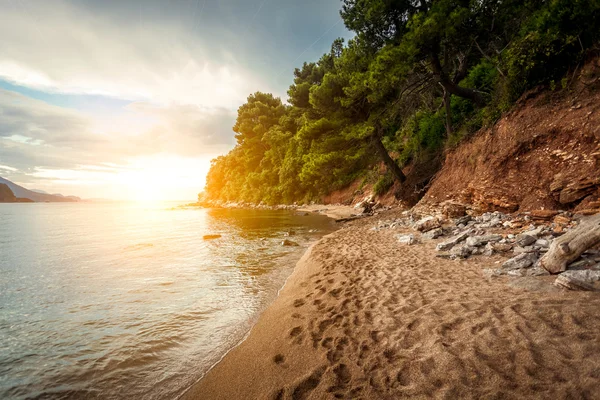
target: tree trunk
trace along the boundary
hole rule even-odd
[[[472,89],[459,86],[448,77],[441,65],[437,52],[433,51],[431,57],[431,64],[434,75],[438,81],[444,88],[449,93],[472,101],[479,106],[483,106],[485,104],[485,100],[479,91]]]
[[[380,137],[376,133],[372,138],[374,146],[388,169],[400,183],[406,182],[406,176],[398,165],[392,158],[383,144]]]
[[[452,132],[452,124],[451,103],[451,96],[448,92],[448,91],[444,89],[444,94],[443,101],[445,106],[446,120],[446,126],[447,138],[451,136]]]
[[[565,271],[568,265],[579,258],[585,251],[600,243],[600,213],[582,222],[577,228],[554,240],[548,252],[540,259],[540,265],[549,272],[553,274],[559,273]]]

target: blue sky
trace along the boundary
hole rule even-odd
[[[254,1],[224,0],[52,0],[0,0],[0,128],[0,175],[32,188],[90,197],[135,198],[192,198],[202,189],[210,159],[231,149],[234,144],[231,128],[238,108],[250,93],[259,90],[273,93],[286,99],[286,92],[293,79],[293,70],[304,62],[317,60],[337,37],[351,38],[338,15],[342,3],[337,0],[258,0]],[[155,189],[152,194],[145,188],[153,181]]]

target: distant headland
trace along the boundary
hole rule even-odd
[[[30,190],[16,184],[6,179],[0,177],[0,203],[20,203],[43,202],[77,202],[82,200],[78,197],[74,196],[64,196],[60,194],[52,194],[42,193]]]

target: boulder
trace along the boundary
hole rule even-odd
[[[441,227],[441,223],[438,218],[432,216],[428,216],[416,222],[413,226],[414,229],[421,232],[424,232]]]
[[[507,252],[512,250],[513,249],[513,245],[508,243],[491,243],[491,244],[493,248],[496,252]]]
[[[475,236],[467,238],[466,241],[467,246],[470,246],[475,247],[484,245],[491,242],[496,242],[501,241],[503,237],[500,235],[486,235],[484,236]]]
[[[513,270],[526,268],[530,267],[535,264],[538,258],[537,253],[533,252],[526,252],[528,253],[523,253],[516,256],[508,260],[502,264],[502,270]]]
[[[425,232],[422,236],[424,237],[422,238],[428,239],[430,240],[435,239],[443,235],[444,233],[442,228],[438,228]]]
[[[395,237],[400,244],[413,245],[418,243],[416,239],[413,234],[408,234],[410,235],[396,235]]]
[[[483,253],[483,255],[488,256],[488,257],[493,255],[495,251],[495,249],[492,243],[487,243],[485,246]]]
[[[516,244],[522,247],[528,246],[531,245],[536,242],[536,237],[524,233],[522,234],[517,235],[516,240]]]
[[[459,218],[455,221],[455,225],[457,226],[461,225],[465,225],[472,220],[472,217],[468,215],[466,215],[464,216]]]
[[[550,244],[550,241],[546,239],[539,239],[535,241],[534,245],[539,247],[542,248],[549,248]]]
[[[465,216],[466,212],[466,206],[462,204],[450,201],[446,201],[441,204],[442,208],[442,214],[447,218],[456,218]]]
[[[600,287],[596,283],[600,281],[600,271],[584,270],[578,271],[567,271],[559,274],[554,283],[555,286],[565,288],[571,290],[600,291]]]
[[[460,245],[462,246],[456,246],[451,249],[450,254],[452,257],[456,258],[460,258],[464,259],[469,257],[469,256],[473,254],[473,250],[477,249],[475,248],[470,246],[464,245]]]
[[[436,250],[441,251],[446,251],[452,248],[457,244],[463,241],[469,237],[469,231],[465,231],[441,243],[437,244],[436,249]]]
[[[299,246],[299,244],[293,241],[286,239],[281,242],[282,247],[283,246]]]

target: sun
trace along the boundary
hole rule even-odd
[[[194,201],[198,193],[203,189],[206,175],[210,166],[210,159],[199,159],[165,155],[159,155],[135,159],[129,167],[119,174],[119,185],[123,187],[127,198],[134,201],[148,203],[153,203],[171,200],[185,200]]]

